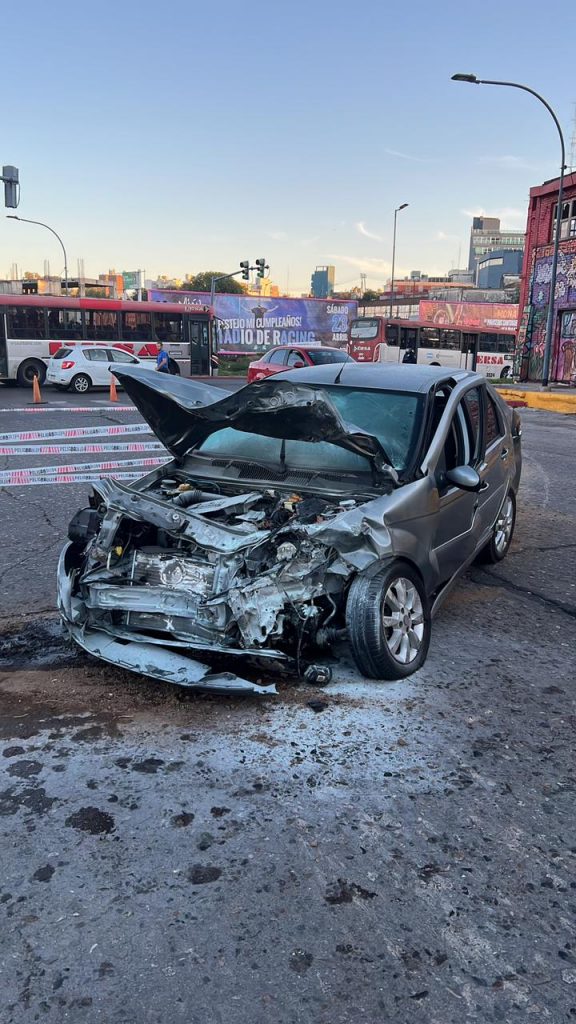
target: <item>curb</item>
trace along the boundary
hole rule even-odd
[[[565,414],[576,415],[576,394],[560,394],[556,392],[540,392],[503,388],[498,388],[498,392],[511,407],[526,407]]]

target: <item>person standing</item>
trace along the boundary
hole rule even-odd
[[[157,355],[157,362],[156,369],[158,372],[169,373],[169,356],[163,342],[161,341]]]

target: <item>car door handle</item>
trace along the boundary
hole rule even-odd
[[[508,448],[503,448],[499,457],[503,460],[507,458],[509,453],[509,452]]]
[[[483,481],[479,489],[480,492],[483,492],[489,489],[490,485],[487,481]]]

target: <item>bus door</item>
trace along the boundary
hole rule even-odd
[[[188,337],[190,348],[190,373],[192,376],[197,375],[208,376],[209,372],[210,357],[209,334],[210,325],[207,319],[203,320],[197,320],[192,317],[186,318]]]
[[[7,346],[6,323],[6,313],[4,309],[0,309],[0,378],[8,378],[8,359]]]
[[[418,327],[407,325],[401,325],[400,330],[400,344],[398,354],[398,361],[405,363],[418,363],[419,333]]]
[[[461,368],[471,370],[476,370],[478,347],[478,334],[473,332],[467,332],[463,331],[461,343]]]

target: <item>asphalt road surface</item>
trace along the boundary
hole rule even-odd
[[[428,664],[405,683],[379,683],[359,678],[343,648],[334,662],[335,682],[320,691],[281,680],[277,699],[242,699],[189,695],[91,660],[64,642],[54,617],[54,570],[70,515],[85,502],[88,485],[1,486],[0,619],[0,1020],[5,1024],[77,1022],[115,1024],[459,1024],[466,1022],[561,1022],[576,1019],[576,838],[574,824],[576,610],[574,485],[576,421],[571,417],[524,411],[525,465],[514,548],[502,566],[471,570],[436,619]],[[82,399],[86,414],[65,411],[79,400],[59,395],[59,412],[0,412],[0,432],[135,423],[137,414],[118,412],[103,394]],[[63,457],[1,455],[0,470],[130,457],[97,453]],[[14,410],[29,401],[28,393],[0,389],[0,407]]]

